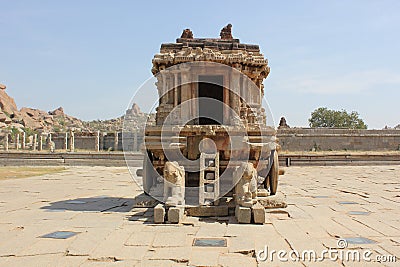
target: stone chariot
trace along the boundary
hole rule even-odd
[[[154,56],[152,72],[157,79],[156,85],[158,90],[159,98],[155,121],[147,123],[145,129],[143,180],[144,191],[164,204],[160,204],[155,207],[154,218],[155,222],[180,222],[185,214],[197,216],[220,216],[235,213],[237,220],[241,223],[264,223],[265,217],[264,208],[258,200],[276,194],[279,174],[278,147],[275,128],[266,125],[266,114],[262,104],[264,92],[263,81],[270,72],[267,59],[260,52],[259,45],[245,44],[232,37],[230,24],[221,30],[220,38],[193,38],[193,33],[186,28],[175,43],[166,43],[161,45],[160,53]]]

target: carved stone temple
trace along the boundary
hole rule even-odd
[[[163,203],[156,206],[154,213],[154,222],[180,222],[184,215],[203,216],[227,216],[230,210],[240,223],[264,223],[265,217],[264,207],[260,203],[259,199],[270,197],[276,193],[279,172],[276,133],[273,127],[267,126],[265,110],[262,106],[264,91],[263,81],[270,72],[268,61],[261,52],[258,45],[242,43],[231,35],[232,24],[221,29],[220,38],[196,38],[190,29],[185,29],[175,43],[163,43],[159,53],[154,56],[152,72],[155,77],[159,98],[155,121],[147,123],[145,131],[143,186],[146,193]]]

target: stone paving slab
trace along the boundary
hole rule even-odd
[[[286,196],[288,208],[266,210],[266,225],[252,225],[238,224],[234,217],[186,218],[183,225],[154,224],[152,220],[153,208],[135,207],[135,197],[141,194],[140,188],[134,183],[125,167],[70,167],[60,173],[27,178],[0,181],[0,266],[366,266],[398,266],[400,257],[400,166],[338,166],[334,167],[291,167],[286,169],[286,174],[280,178],[279,190]],[[291,251],[315,250],[318,254],[325,249],[338,249],[338,238],[350,238],[361,237],[373,240],[373,244],[349,244],[345,250],[360,251],[371,250],[374,255],[392,255],[397,257],[397,263],[377,262],[374,257],[373,262],[331,261],[325,254],[323,262],[293,261],[280,261],[277,257],[278,250]],[[198,237],[223,238],[227,239],[227,248],[192,247],[193,239]],[[79,234],[67,239],[48,239],[41,236],[55,231],[72,231]],[[269,252],[276,251],[272,258],[263,261],[255,256],[267,246]]]

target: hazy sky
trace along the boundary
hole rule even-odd
[[[115,117],[123,114],[131,98],[139,86],[151,76],[151,60],[163,42],[174,42],[184,28],[190,28],[196,37],[219,37],[219,30],[228,23],[233,24],[232,35],[245,43],[257,43],[269,61],[271,72],[265,83],[266,95],[276,120],[285,115],[289,126],[307,126],[310,113],[316,108],[323,106],[333,109],[357,110],[370,128],[382,128],[386,125],[394,126],[400,123],[400,1],[208,1],[119,1],[0,1],[0,83],[6,84],[8,94],[14,97],[19,108],[25,106],[49,110],[63,106],[66,113],[84,119],[103,119]]]

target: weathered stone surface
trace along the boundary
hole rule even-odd
[[[191,216],[202,217],[209,217],[214,216],[212,217],[223,216],[228,216],[229,214],[229,210],[228,206],[197,206],[195,207],[189,207],[186,209],[187,213],[187,215]]]
[[[211,220],[199,220],[195,226],[175,225],[156,225],[137,220],[127,220],[127,212],[93,212],[93,207],[97,210],[115,205],[114,200],[110,204],[108,198],[100,198],[94,196],[107,195],[116,197],[122,203],[139,194],[139,187],[132,180],[126,168],[92,167],[72,167],[62,172],[19,179],[0,179],[0,198],[2,202],[0,206],[1,224],[0,266],[79,266],[83,260],[82,266],[114,265],[129,266],[185,266],[191,263],[201,266],[269,266],[302,266],[301,262],[293,262],[283,263],[278,261],[275,253],[274,261],[257,262],[253,255],[268,245],[268,249],[289,251],[294,248],[299,251],[312,250],[319,252],[327,248],[336,248],[338,237],[363,237],[380,242],[372,245],[364,244],[349,244],[349,249],[359,250],[372,249],[379,255],[399,255],[400,251],[399,225],[400,213],[398,206],[398,192],[393,190],[399,185],[400,165],[386,166],[291,167],[287,169],[286,178],[290,182],[282,183],[281,188],[288,196],[290,218],[284,213],[267,213],[270,220],[266,225],[242,225],[235,223],[222,223]],[[194,248],[191,245],[194,237],[226,237],[228,248]],[[42,240],[39,236],[56,230],[70,230],[81,232],[72,238],[64,240]],[[67,205],[62,204],[71,199],[87,198],[88,203]],[[333,262],[327,259],[320,264],[328,266],[342,266],[342,261]],[[348,211],[369,211],[369,215],[351,215]],[[351,205],[340,205],[339,201],[353,201],[359,203]],[[217,256],[204,251],[219,251],[218,263],[214,263]],[[67,210],[57,210],[59,201]],[[376,181],[386,181],[377,187]],[[206,256],[211,258],[202,260],[201,255]],[[153,246],[153,238],[158,237]],[[360,195],[342,191],[360,193]],[[309,180],[304,183],[304,176]],[[132,264],[131,260],[139,261]]]
[[[259,202],[252,207],[252,211],[254,223],[259,224],[264,224],[265,222],[265,209]]]
[[[182,247],[187,246],[186,237],[187,236],[185,232],[173,232],[168,231],[164,232],[160,232],[156,234],[154,240],[152,244],[153,247]]]
[[[251,208],[246,207],[236,206],[235,213],[236,218],[239,223],[250,223],[251,221]]]
[[[163,205],[162,204],[158,204],[155,208],[154,206],[154,222],[157,223],[164,223],[165,219],[165,209]]]
[[[173,223],[179,223],[183,221],[184,215],[184,207],[170,207],[168,210],[168,222]]]
[[[268,209],[271,208],[286,208],[287,206],[286,200],[284,195],[280,193],[276,193],[278,194],[266,197],[258,197],[258,202],[264,207]]]
[[[341,151],[345,150],[366,151],[399,150],[400,132],[394,129],[382,130],[347,129],[317,128],[280,128],[277,135],[282,146],[282,151],[309,151],[313,150],[320,151]]]

